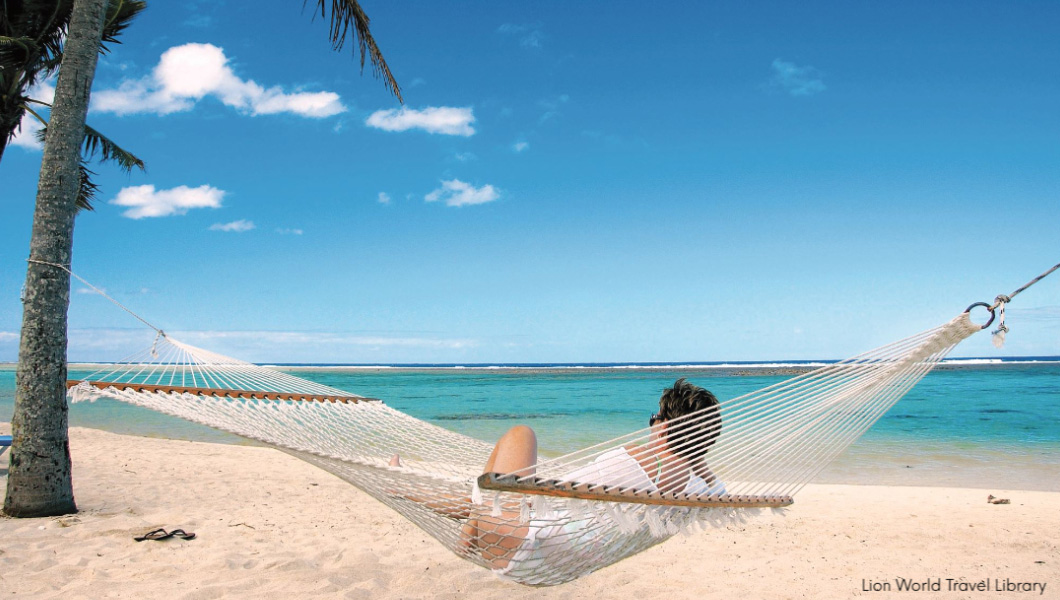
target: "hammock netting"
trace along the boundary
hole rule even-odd
[[[729,522],[759,508],[790,505],[793,495],[864,432],[961,341],[981,329],[963,313],[946,324],[858,356],[721,403],[720,407],[687,416],[690,434],[669,443],[693,450],[709,447],[703,459],[715,477],[710,486],[681,492],[660,491],[642,469],[619,468],[613,458],[625,448],[651,448],[659,433],[650,427],[561,457],[540,460],[531,474],[523,476],[486,476],[475,486],[494,445],[430,424],[388,407],[385,403],[186,345],[161,333],[150,350],[69,384],[72,401],[112,398],[267,443],[341,477],[403,515],[461,557],[526,585],[552,585],[569,581],[641,551],[683,531]],[[657,458],[659,472],[674,465]],[[645,398],[646,413],[655,399]]]

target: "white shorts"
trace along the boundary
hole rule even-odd
[[[529,585],[537,585],[555,580],[559,566],[569,563],[581,563],[592,554],[591,549],[601,529],[593,526],[593,520],[584,518],[572,521],[570,511],[554,510],[551,519],[536,519],[532,510],[525,537],[511,555],[508,565],[502,568],[492,569],[493,573],[503,579]],[[475,483],[472,492],[472,499],[476,504],[483,505],[482,492]]]

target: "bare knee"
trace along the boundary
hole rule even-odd
[[[533,446],[535,449],[537,444],[536,434],[531,427],[524,425],[516,425],[507,431],[501,438],[498,443],[515,444],[521,446]]]
[[[537,461],[537,445],[536,434],[530,427],[523,425],[517,425],[506,432],[497,443],[493,453],[486,466],[486,471],[493,471],[503,473],[511,473],[521,475],[528,475],[534,472],[533,466]]]

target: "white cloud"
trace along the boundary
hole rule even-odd
[[[455,179],[442,182],[442,186],[426,195],[425,200],[429,202],[444,200],[446,205],[456,207],[486,203],[499,199],[499,194],[492,185],[487,185],[477,188],[467,183]]]
[[[55,83],[54,79],[47,79],[49,80],[40,81],[35,85],[30,87],[27,94],[28,97],[50,104],[54,103]]]
[[[380,110],[370,115],[366,121],[368,126],[389,131],[405,131],[411,129],[421,129],[431,133],[437,133],[449,135],[470,136],[474,134],[476,130],[470,125],[476,121],[471,107],[460,108],[456,107],[430,107],[420,110],[416,110],[403,107],[399,109]]]
[[[195,188],[181,186],[168,190],[156,190],[153,184],[123,188],[110,203],[119,206],[130,207],[122,215],[134,219],[186,214],[191,208],[220,208],[225,191],[206,185]]]
[[[211,225],[208,229],[214,231],[235,232],[239,233],[249,231],[255,229],[256,225],[252,222],[244,219],[240,219],[235,221],[223,224],[219,223]]]
[[[86,294],[90,295],[95,294],[106,293],[106,288],[101,288],[98,290],[86,287],[81,287],[76,290],[76,294]]]
[[[821,78],[821,73],[815,68],[811,66],[798,66],[792,63],[777,59],[772,62],[773,77],[770,84],[782,89],[793,96],[807,96],[816,94],[824,91],[826,87]]]
[[[19,334],[15,332],[0,331],[0,342],[4,342],[16,340],[19,338]]]
[[[38,138],[38,132],[43,129],[43,125],[33,116],[29,113],[25,113],[20,122],[20,128],[13,138],[9,141],[9,145],[37,151],[42,150],[43,144]]]
[[[513,144],[512,148],[515,153],[520,153],[527,149],[529,146],[528,142],[520,141]]]
[[[470,152],[465,152],[463,153],[458,153],[453,157],[457,160],[461,162],[466,162],[477,159],[476,155]]]
[[[94,92],[92,98],[92,110],[122,115],[138,113],[166,114],[191,110],[197,102],[207,96],[214,96],[223,103],[246,114],[256,115],[288,113],[317,118],[327,117],[346,111],[337,93],[329,92],[286,92],[279,86],[265,88],[251,80],[243,80],[234,73],[222,48],[208,44],[186,44],[171,48],[163,53],[152,75],[136,80],[124,80],[117,89]]]
[[[391,198],[388,194],[384,192],[380,192],[377,199],[379,203],[384,204],[388,204],[391,202]]]
[[[282,235],[303,235],[303,230],[296,228],[277,228],[276,232]]]
[[[30,113],[26,112],[21,119],[18,133],[9,141],[9,145],[18,146],[30,150],[40,151],[44,146],[38,139],[37,132],[43,129],[43,125]],[[49,80],[37,83],[27,91],[27,97],[51,104],[54,99],[55,88],[53,82]],[[48,108],[38,105],[32,105],[33,110],[39,113]]]

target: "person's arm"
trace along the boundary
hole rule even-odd
[[[701,485],[698,481],[697,489],[692,489],[691,485],[687,492],[699,494],[727,494],[725,485],[707,465],[704,461],[700,460],[695,463],[693,467],[693,473],[702,481]]]

